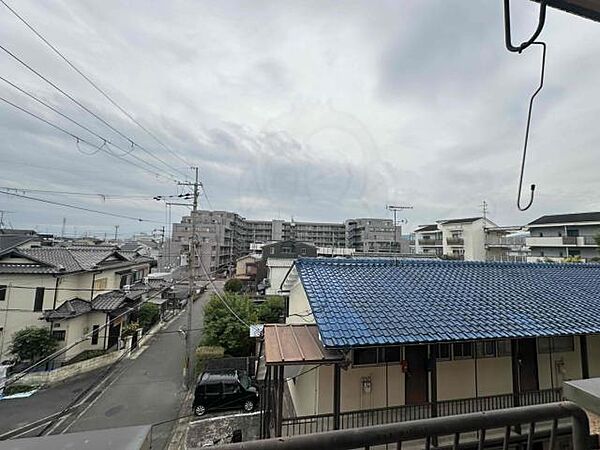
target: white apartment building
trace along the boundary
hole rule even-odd
[[[464,218],[438,221],[434,224],[422,225],[414,231],[414,253],[419,254],[425,254],[470,261],[508,260],[513,261],[523,260],[526,253],[523,237],[515,234],[521,227],[500,227],[487,218],[481,217]]]
[[[600,235],[600,212],[547,215],[541,217],[526,225],[530,233],[527,243],[531,250],[528,260],[532,262],[551,260],[552,261],[560,261],[568,257],[581,257],[585,262],[600,257],[599,249],[595,237]]]

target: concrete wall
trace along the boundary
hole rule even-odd
[[[18,384],[41,385],[56,383],[77,375],[95,370],[99,368],[107,366],[117,361],[129,349],[123,349],[83,361],[65,366],[49,371],[29,373],[19,380]]]
[[[588,349],[589,373],[590,377],[600,377],[600,335],[593,335],[587,337],[588,345]]]

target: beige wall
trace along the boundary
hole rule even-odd
[[[93,325],[98,325],[101,327],[106,324],[106,313],[95,311],[70,319],[56,322],[54,326],[54,330],[65,330],[65,341],[61,342],[60,348],[71,345],[93,330]],[[68,360],[74,357],[80,353],[87,350],[100,350],[104,349],[105,337],[108,333],[108,329],[100,329],[99,334],[98,344],[92,345],[91,339],[87,339],[79,344],[68,350],[62,356],[59,360]]]
[[[291,289],[289,295],[289,317],[286,318],[286,323],[315,323],[313,315],[306,315],[311,312],[311,310],[308,299],[302,284],[298,282]]]
[[[512,393],[512,357],[499,357],[442,361],[437,361],[438,397],[439,401]],[[346,370],[341,370],[341,411],[377,408],[386,406],[386,388],[385,365],[351,366]],[[321,366],[320,368],[299,377],[295,385],[290,387],[294,404],[298,415],[307,415],[333,412],[333,366]],[[575,337],[575,351],[552,353],[553,371],[553,383],[550,383],[550,359],[548,354],[538,354],[538,368],[540,389],[559,388],[562,381],[581,378],[581,367],[579,337]],[[403,405],[405,398],[405,377],[399,364],[389,364],[388,369],[388,406]],[[590,366],[590,376],[600,376],[600,335],[588,336],[588,358]],[[361,379],[368,376],[371,381],[371,393],[363,393]],[[475,370],[477,364],[477,386],[475,382]]]

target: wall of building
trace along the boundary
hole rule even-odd
[[[588,345],[588,351],[589,373],[590,377],[600,377],[600,335],[592,335],[587,337]]]
[[[311,312],[311,309],[307,296],[301,283],[296,283],[289,292],[289,314],[286,319],[286,323],[314,323],[314,319],[312,315],[306,315]]]
[[[294,375],[303,372],[307,372],[293,380],[288,380],[288,390],[297,416],[317,414],[317,409],[320,383],[317,381],[320,379],[318,371],[314,366],[298,366],[295,370]]]

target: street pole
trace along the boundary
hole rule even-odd
[[[193,349],[193,344],[191,336],[193,307],[195,290],[196,268],[196,247],[197,243],[196,236],[196,217],[198,202],[199,191],[198,168],[195,166],[195,180],[193,186],[192,230],[192,235],[189,243],[190,247],[190,256],[188,261],[189,267],[189,293],[187,319],[186,346],[186,388],[191,389],[193,382],[192,355]]]
[[[413,209],[413,206],[402,206],[386,205],[386,209],[393,212],[393,221],[394,243],[394,248],[393,253],[397,253],[398,251],[397,247],[398,245],[396,228],[397,224],[397,212],[399,211]]]
[[[193,167],[195,174],[195,182],[177,183],[181,185],[193,187],[193,200],[191,218],[192,229],[189,244],[188,269],[189,281],[187,309],[187,328],[185,334],[186,353],[184,371],[185,384],[187,389],[191,389],[194,381],[193,378],[194,372],[192,366],[193,345],[191,333],[192,329],[193,306],[195,291],[196,270],[197,266],[196,261],[196,250],[197,246],[196,231],[196,215],[198,206],[199,188],[200,184],[199,179],[199,171],[197,167]]]

